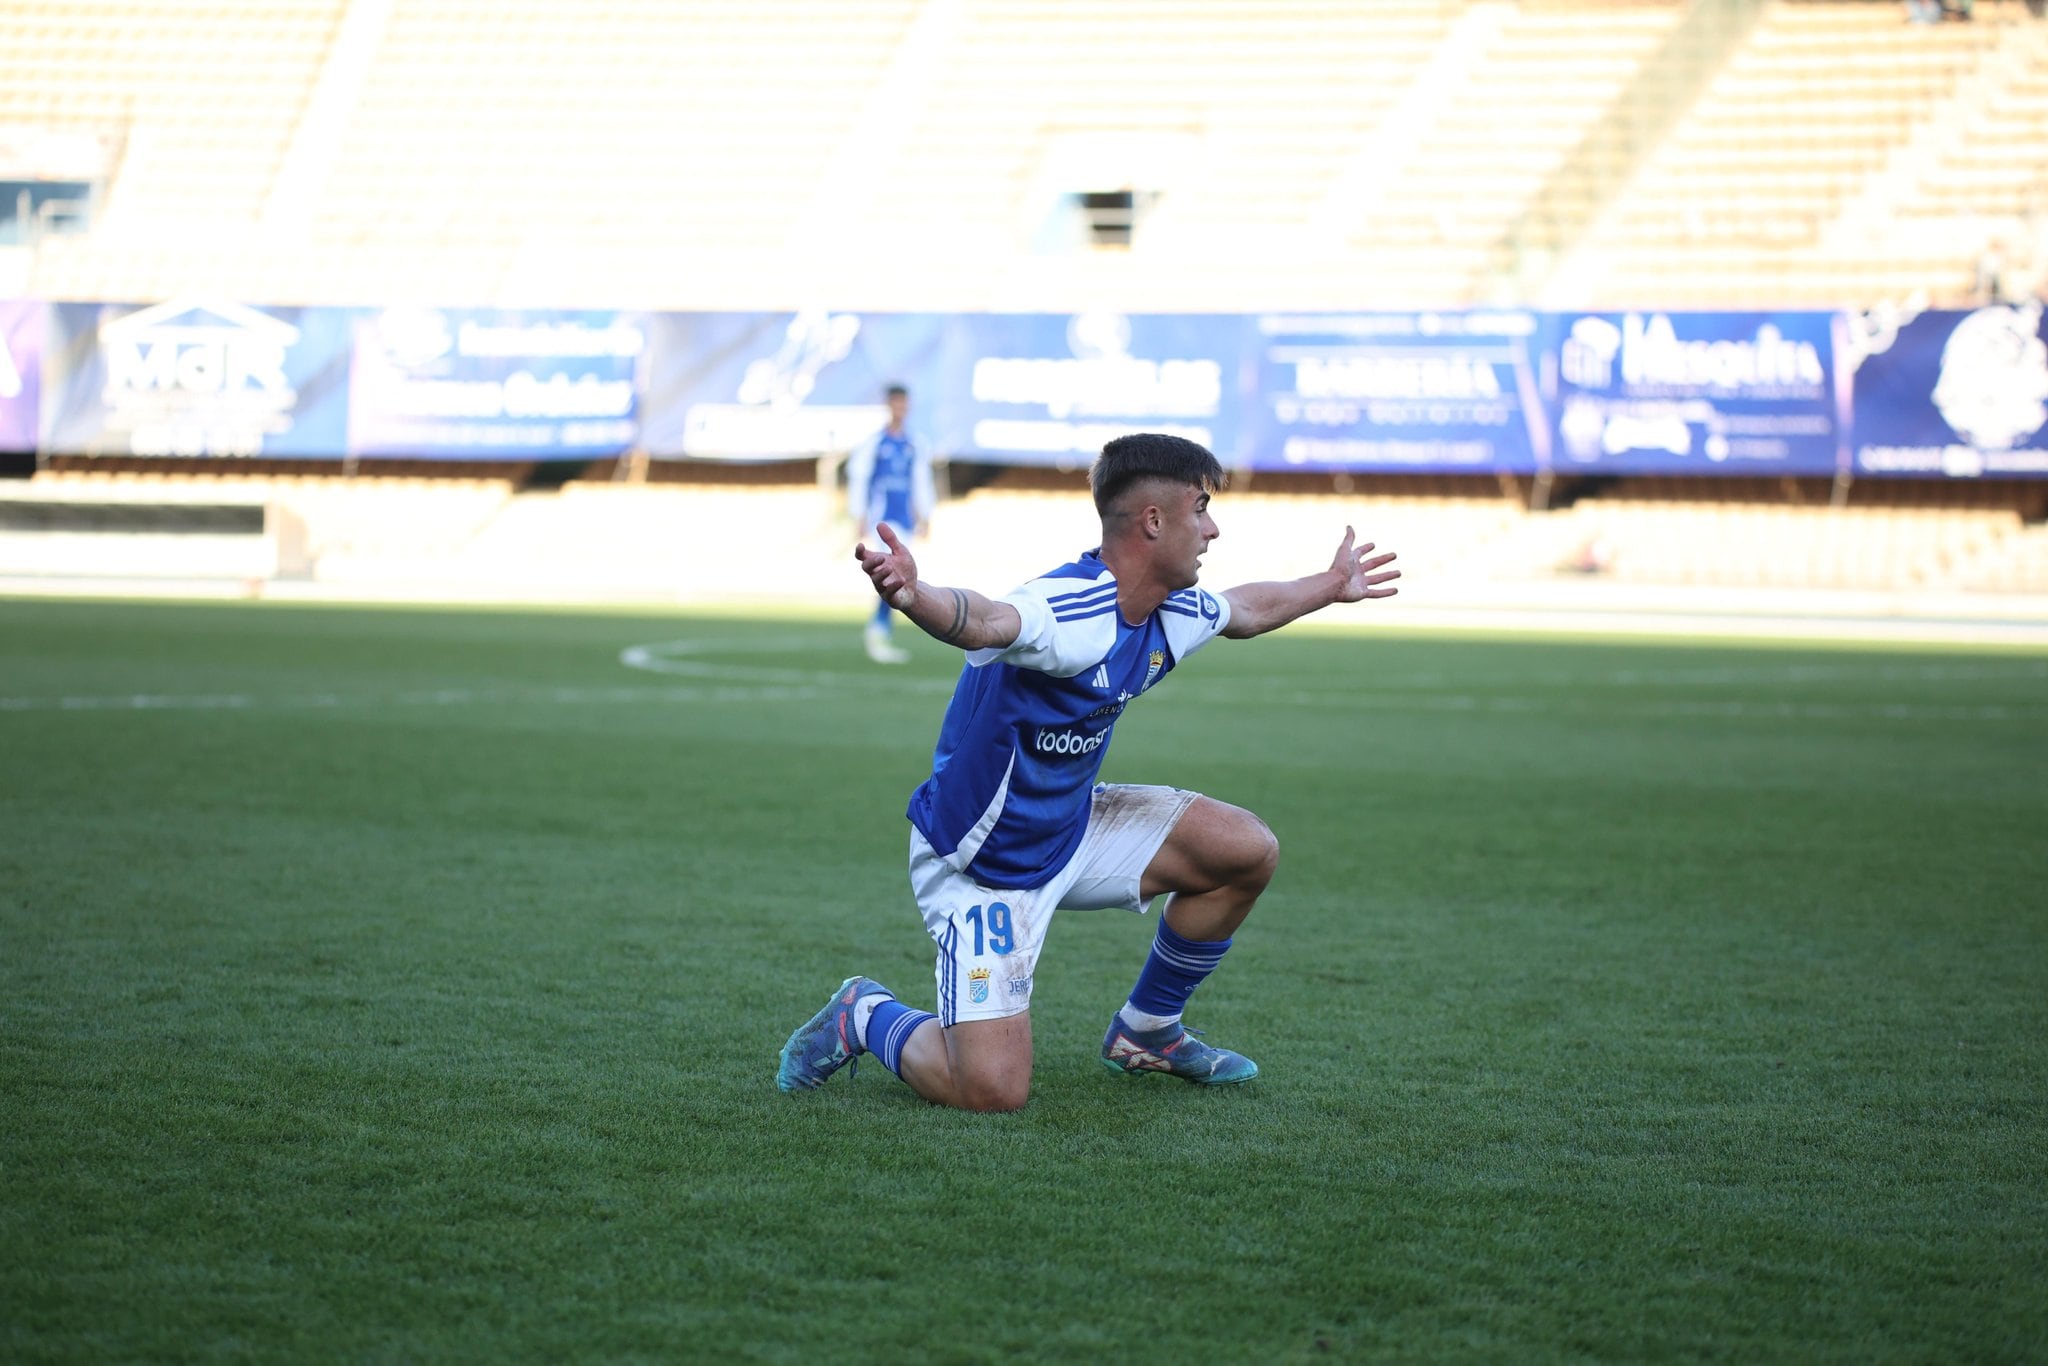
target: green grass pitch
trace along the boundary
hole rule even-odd
[[[1036,1090],[1025,1112],[988,1118],[929,1109],[875,1063],[795,1099],[772,1086],[779,1044],[845,974],[862,970],[929,1006],[931,954],[905,890],[903,801],[922,773],[957,658],[930,641],[899,671],[860,658],[857,623],[594,613],[0,601],[0,1356],[10,1360],[1404,1360],[2020,1361],[2048,1359],[2048,659],[2039,654],[1300,632],[1210,646],[1122,719],[1106,777],[1190,785],[1263,814],[1282,840],[1281,874],[1189,1019],[1261,1063],[1259,1080],[1228,1092],[1108,1076],[1093,1055],[1145,952],[1151,923],[1118,912],[1061,917],[1038,981]]]

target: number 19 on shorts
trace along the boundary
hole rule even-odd
[[[1011,909],[1006,903],[995,901],[987,904],[986,908],[979,904],[969,907],[962,917],[963,922],[972,927],[974,938],[974,956],[979,957],[989,954],[1000,956],[1009,954],[1014,946]]]

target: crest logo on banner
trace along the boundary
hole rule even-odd
[[[1980,450],[2009,450],[2048,425],[2048,345],[2038,335],[2042,305],[2035,303],[2020,307],[1987,307],[1973,312],[1956,325],[1941,354],[1939,377],[1931,399],[1942,417],[1959,436]]]
[[[1081,359],[1127,356],[1131,346],[1132,332],[1128,317],[1120,313],[1096,311],[1073,315],[1068,324],[1067,343],[1073,355]]]
[[[375,323],[375,335],[385,354],[394,364],[409,369],[423,367],[447,355],[454,348],[454,337],[441,310],[422,307],[394,307],[383,312]]]
[[[1606,388],[1612,385],[1614,364],[1621,347],[1622,330],[1607,319],[1596,317],[1582,317],[1574,321],[1560,351],[1560,365],[1563,376],[1569,383],[1586,388]]]

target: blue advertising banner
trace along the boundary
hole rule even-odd
[[[1518,311],[1259,316],[1247,341],[1254,350],[1256,399],[1245,437],[1250,468],[1426,472],[1532,472],[1545,463],[1548,428],[1539,404],[1531,345],[1539,324],[1534,314]]]
[[[257,308],[239,303],[175,300],[151,306],[67,303],[51,305],[44,355],[42,449],[57,454],[199,457],[338,457],[345,450],[349,311],[332,308]]]
[[[652,457],[762,460],[847,451],[881,427],[887,416],[882,390],[891,383],[902,383],[912,392],[912,427],[929,435],[932,403],[951,386],[942,369],[945,314],[865,314],[816,310],[793,313],[660,314],[649,317],[650,341],[642,446]],[[933,449],[948,454],[961,449],[954,434],[934,442]]]
[[[1243,320],[1233,316],[1129,316],[1118,314],[867,314],[814,311],[792,314],[675,314],[656,317],[643,444],[657,458],[767,459],[847,450],[884,422],[883,388],[900,382],[912,391],[912,424],[940,453],[1021,464],[1086,463],[1109,437],[1138,429],[1186,434],[1230,458],[1241,391],[1236,371]]]
[[[593,458],[624,453],[637,443],[640,433],[640,368],[648,349],[648,329],[640,315],[600,311],[522,311],[395,308],[359,318],[355,323],[349,389],[349,450],[357,455],[463,459],[516,458]]]
[[[89,455],[211,457],[599,458],[639,448],[658,458],[775,459],[845,452],[882,424],[886,384],[911,388],[913,426],[936,453],[1013,464],[1084,465],[1109,437],[1138,430],[1175,432],[1207,445],[1231,468],[1375,472],[1834,475],[1922,477],[2048,477],[2048,320],[2037,304],[1904,314],[1466,311],[1290,315],[751,313],[274,308],[190,298],[151,305],[0,301],[0,448]]]
[[[37,447],[43,342],[46,306],[36,301],[0,300],[0,451],[33,451]]]
[[[1633,313],[1546,315],[1542,394],[1554,425],[1554,468],[1562,473],[1831,475],[1837,471],[1845,450],[1845,423],[1836,389],[1833,313]]]
[[[1871,314],[1851,319],[1850,334],[1862,358],[1855,372],[1853,427],[1856,474],[1869,476],[2048,477],[2048,320],[2037,302],[2019,306],[1993,306],[1970,311],[1934,311],[1905,320]]]
[[[1154,315],[1095,312],[1074,314],[966,314],[951,318],[939,388],[926,408],[942,440],[953,441],[950,450],[1008,464],[1085,465],[1113,437],[1138,430],[1180,435],[1212,449],[1227,466],[1238,463],[1244,383],[1240,374],[1246,319],[1238,315]]]

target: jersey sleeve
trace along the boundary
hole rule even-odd
[[[1019,635],[1009,647],[968,652],[966,659],[973,668],[1001,662],[1059,677],[1073,677],[1103,661],[1115,644],[1116,584],[1106,576],[1094,583],[1070,578],[1038,579],[1018,587],[1000,599],[1016,608],[1021,618]]]
[[[1197,587],[1172,594],[1161,606],[1161,617],[1175,661],[1183,660],[1226,629],[1232,616],[1228,599]]]

